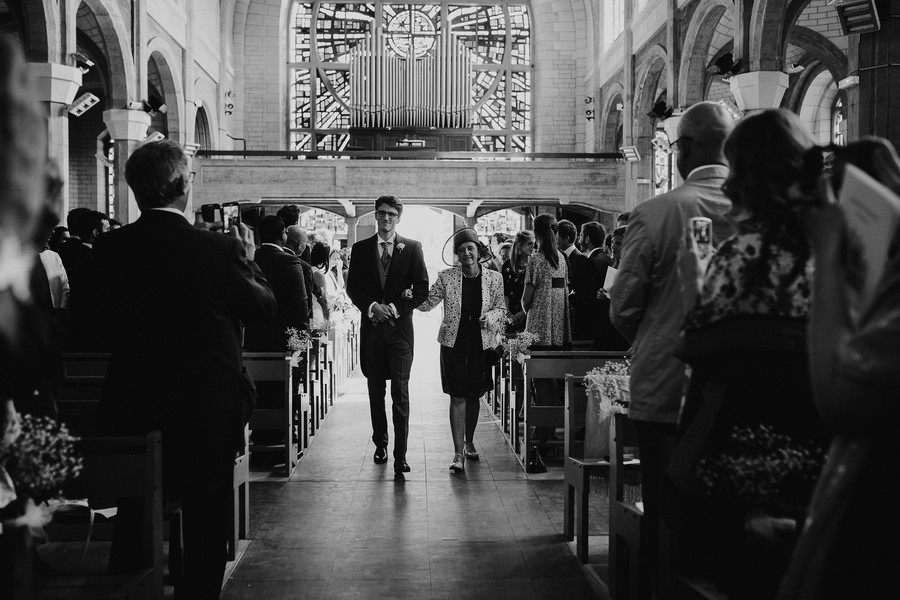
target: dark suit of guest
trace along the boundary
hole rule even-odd
[[[59,254],[69,280],[70,292],[69,314],[67,321],[66,344],[70,347],[81,350],[96,350],[100,344],[97,330],[102,327],[104,318],[98,308],[97,288],[99,275],[94,266],[94,252],[91,246],[85,245],[79,237],[70,237],[61,244]]]
[[[321,292],[319,287],[312,277],[312,267],[303,259],[298,257],[303,271],[304,283],[307,292],[308,310],[308,321],[312,319],[313,303],[318,301]],[[293,256],[297,256],[295,252],[290,248],[285,246],[284,251]],[[309,252],[303,252],[308,255]]]
[[[166,494],[182,501],[185,577],[176,592],[179,598],[217,598],[222,585],[235,451],[243,445],[243,430],[254,401],[253,384],[242,365],[241,322],[263,322],[276,318],[276,301],[259,268],[246,258],[243,246],[236,238],[192,227],[181,213],[164,210],[145,210],[136,222],[98,238],[95,250],[96,267],[117,277],[105,279],[104,297],[107,301],[111,356],[98,414],[98,426],[111,435],[133,435],[162,430]],[[127,568],[131,556],[121,555],[121,563],[111,564],[111,569]]]
[[[267,279],[277,303],[276,319],[266,323],[247,325],[244,338],[244,346],[248,351],[267,352],[282,352],[287,350],[286,329],[290,327],[299,331],[308,329],[310,312],[308,295],[301,260],[274,244],[262,244],[256,251],[254,261],[259,267]]]
[[[409,412],[409,397],[408,384],[413,355],[414,337],[412,311],[428,297],[428,277],[420,242],[396,235],[389,265],[386,272],[380,260],[380,239],[377,234],[353,245],[346,288],[349,297],[362,313],[360,332],[360,358],[362,370],[367,379],[373,431],[372,442],[379,447],[386,447],[389,441],[385,408],[385,380],[391,380],[392,413],[394,429],[394,461],[406,461]],[[373,303],[393,304],[398,314],[397,319],[379,324],[373,323],[367,316]],[[401,294],[412,286],[412,299],[403,299]]]
[[[604,285],[608,269],[612,262],[611,258],[597,248],[589,254],[572,255],[571,262],[573,286],[570,303],[572,309],[573,335],[575,339],[592,340],[592,349],[613,351],[628,350],[629,344],[611,324],[609,317],[609,298],[597,298],[597,293]]]

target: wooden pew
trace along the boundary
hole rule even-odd
[[[33,598],[38,600],[112,598],[134,600],[163,600],[163,520],[161,437],[160,432],[152,432],[145,437],[129,438],[84,438],[78,442],[77,447],[84,460],[84,468],[81,475],[65,489],[66,497],[88,498],[90,502],[105,506],[119,498],[143,499],[141,553],[141,568],[137,573],[126,575],[58,576],[40,575],[34,578],[34,596],[14,595],[13,598]]]
[[[628,471],[634,472],[640,469],[640,461],[626,455],[625,448],[637,447],[637,435],[635,425],[623,414],[614,414],[610,422],[610,509],[609,564],[610,593],[615,600],[643,600],[649,597],[649,575],[647,569],[646,559],[642,557],[640,544],[643,515],[642,508],[628,501],[625,496],[625,476]]]
[[[567,374],[582,376],[592,369],[601,366],[608,360],[623,360],[627,354],[620,352],[580,351],[535,351],[526,357],[523,367],[524,379],[524,389],[528,392],[523,395],[521,433],[522,442],[518,447],[517,457],[524,470],[527,464],[528,452],[532,445],[530,428],[535,426],[558,428],[565,426],[565,407],[561,405],[532,405],[529,396],[533,387],[532,383],[534,379],[564,380]],[[517,394],[517,404],[520,398]]]
[[[283,387],[283,404],[281,408],[255,408],[251,414],[249,427],[251,431],[275,431],[281,434],[282,442],[275,444],[265,444],[251,443],[249,447],[251,456],[255,453],[281,453],[284,460],[285,476],[289,476],[298,461],[298,447],[294,439],[294,404],[293,375],[288,356],[283,353],[256,353],[244,352],[243,363],[255,383],[274,382],[281,383]]]

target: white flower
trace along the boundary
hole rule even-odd
[[[398,252],[403,250],[404,246],[405,248],[405,243],[401,242],[396,244],[396,248]]]

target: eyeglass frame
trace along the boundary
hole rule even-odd
[[[690,136],[680,136],[680,137],[673,141],[669,143],[669,148],[673,148],[678,144],[685,140],[685,141],[694,139]]]
[[[392,221],[396,220],[400,218],[400,214],[393,212],[389,212],[382,210],[378,210],[374,212],[377,219],[389,219]]]

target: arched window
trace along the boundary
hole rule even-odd
[[[211,149],[211,137],[209,124],[205,109],[202,107],[198,107],[196,112],[194,132],[194,142],[199,145],[199,149],[204,150]]]
[[[470,135],[471,143],[463,150],[502,151],[530,151],[532,139],[530,17],[527,0],[484,0],[478,7],[446,0],[432,0],[414,4],[382,2],[354,3],[337,0],[329,2],[294,2],[290,15],[288,71],[288,132],[292,151],[346,150],[351,141],[351,130],[401,128],[428,130],[453,130]]]
[[[655,135],[652,141],[654,164],[653,178],[656,195],[662,194],[671,190],[673,186],[673,153],[670,146],[670,142],[661,121],[657,124]]]
[[[843,99],[838,95],[832,109],[831,128],[831,134],[832,142],[839,145],[845,145],[846,141],[845,140],[846,124],[844,119],[843,104]]]

